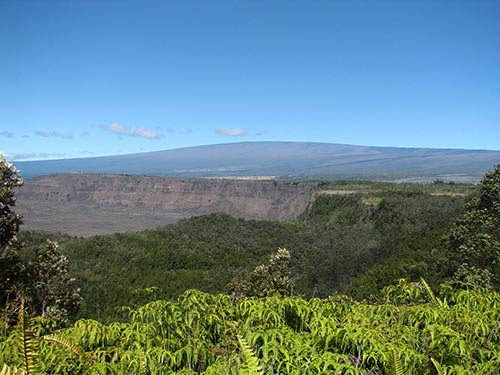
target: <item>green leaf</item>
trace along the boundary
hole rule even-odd
[[[392,375],[404,375],[403,367],[402,366],[401,361],[395,349],[392,349],[390,355],[391,353],[389,360],[389,374]]]
[[[39,354],[39,350],[38,341],[33,330],[31,328],[31,321],[25,311],[24,304],[24,299],[21,304],[19,315],[19,327],[20,339],[19,341],[20,351],[23,361],[23,366],[26,374],[31,375],[40,373],[40,369],[38,360]]]
[[[241,336],[237,334],[238,341],[240,345],[246,364],[240,368],[239,375],[261,374],[263,371],[259,364],[258,358],[257,357],[245,339]]]

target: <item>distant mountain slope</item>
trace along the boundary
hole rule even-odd
[[[375,147],[322,143],[291,142],[245,142],[192,147],[145,153],[89,158],[18,162],[14,163],[22,172],[23,178],[32,178],[40,175],[72,172],[184,177],[271,176],[291,178],[346,178],[391,179],[454,175],[456,179],[465,178],[479,180],[482,175],[500,161],[500,151],[447,149]]]

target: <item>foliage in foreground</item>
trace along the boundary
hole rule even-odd
[[[402,279],[399,284],[385,289],[386,303],[378,305],[354,302],[340,297],[307,300],[288,297],[247,298],[234,302],[229,295],[212,295],[193,290],[186,291],[176,302],[156,301],[130,311],[128,322],[105,324],[92,320],[79,320],[71,327],[47,336],[47,322],[31,321],[36,324],[30,328],[40,347],[35,348],[39,374],[243,374],[248,373],[289,374],[492,374],[500,368],[500,294],[487,289],[455,290],[448,286],[443,287],[439,295],[434,295],[425,282],[413,285]],[[23,368],[23,353],[17,349],[27,327],[24,322],[0,341],[0,363],[5,363],[12,371]]]

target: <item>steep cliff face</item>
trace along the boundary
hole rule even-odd
[[[242,218],[283,220],[297,217],[304,211],[311,198],[312,192],[317,185],[313,183],[297,183],[277,181],[196,179],[186,179],[116,175],[78,174],[62,174],[45,176],[25,181],[24,186],[17,191],[18,203],[25,217],[30,218],[30,208],[37,206],[40,212],[40,204],[55,209],[63,207],[92,205],[101,209],[110,208],[120,208],[123,212],[160,213],[170,213],[177,217],[186,217],[203,214],[221,212]],[[79,210],[75,209],[74,220],[78,221]],[[94,220],[99,221],[97,215]]]

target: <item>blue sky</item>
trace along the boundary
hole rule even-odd
[[[22,1],[0,0],[0,151],[12,160],[79,157],[132,153],[218,143],[249,141],[309,141],[381,146],[484,149],[500,149],[500,0],[392,0],[296,1],[292,0],[214,1],[96,1]]]

